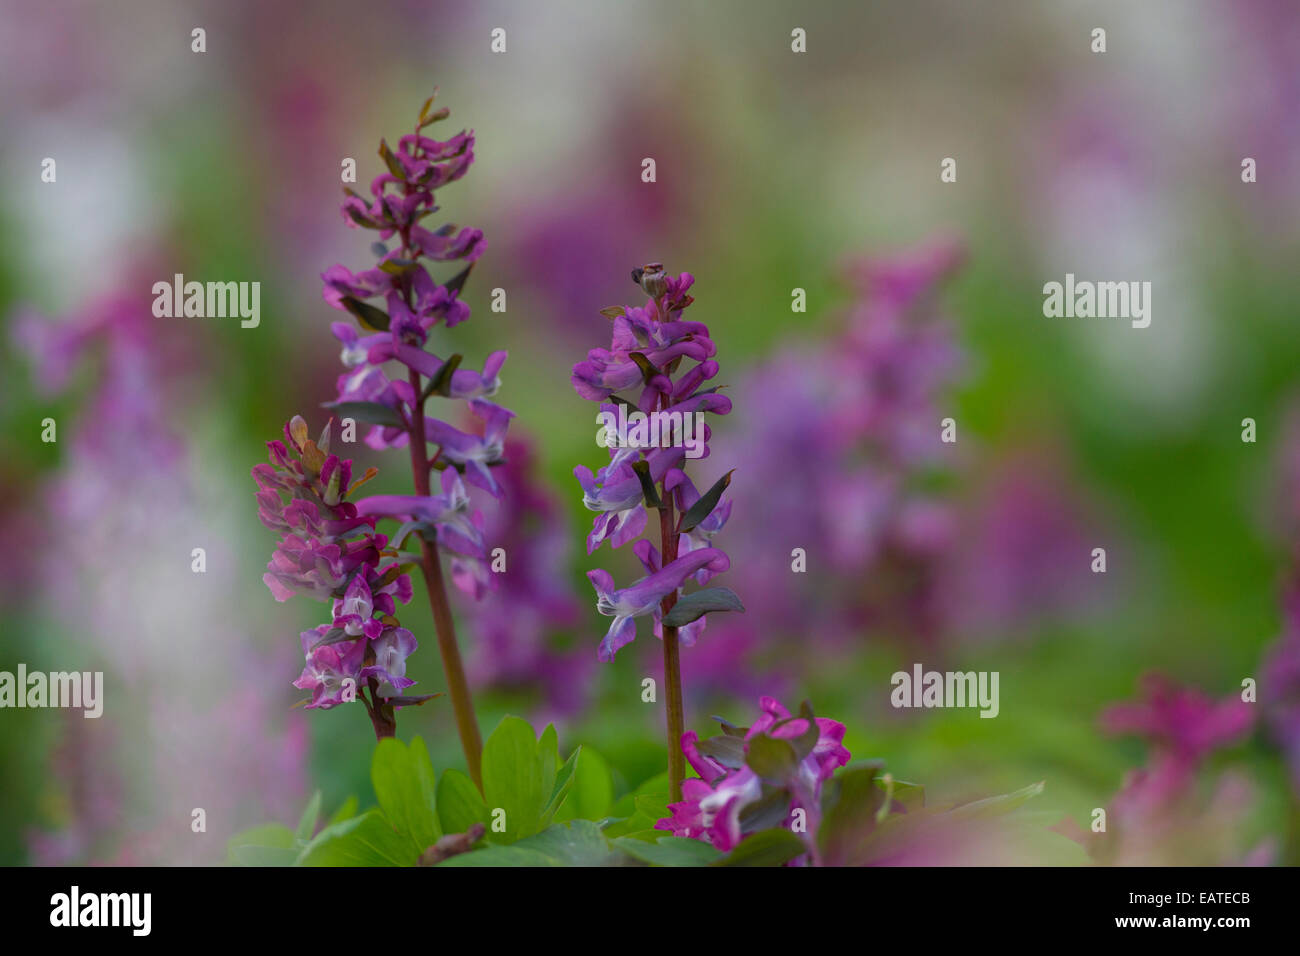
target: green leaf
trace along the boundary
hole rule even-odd
[[[446,282],[443,287],[450,293],[454,293],[458,294],[463,288],[475,264],[471,263]]]
[[[322,637],[313,644],[309,650],[314,650],[319,647],[332,645],[338,643],[355,640],[355,636],[348,635],[345,629],[340,627],[332,627]]]
[[[663,374],[663,372],[647,359],[643,353],[639,352],[632,352],[628,355],[642,372],[643,380],[647,385],[654,378]]]
[[[442,830],[445,834],[464,833],[475,823],[489,824],[490,815],[482,797],[470,778],[460,770],[446,769],[440,777],[436,791],[436,803]]]
[[[663,619],[664,626],[680,627],[695,621],[706,613],[722,611],[744,611],[744,607],[737,595],[727,587],[717,587],[696,591],[681,597]]]
[[[787,740],[776,738],[761,733],[753,735],[748,742],[746,763],[759,777],[773,781],[786,781],[795,771],[799,762],[794,746]],[[724,740],[734,740],[738,738],[723,737]]]
[[[284,825],[271,823],[257,826],[239,832],[227,840],[227,857],[230,864],[244,866],[291,866],[298,853],[295,844],[295,833]]]
[[[630,836],[617,838],[611,841],[617,848],[644,862],[659,866],[680,867],[694,867],[711,865],[722,859],[722,853],[706,842],[689,838],[669,836],[662,837],[651,843]]]
[[[435,89],[434,94],[429,97],[424,103],[421,108],[419,116],[419,129],[445,118],[449,115],[449,110],[445,107],[431,113],[430,111],[437,95],[437,90]]]
[[[894,803],[901,804],[905,811],[910,811],[923,808],[925,803],[925,789],[923,785],[895,779],[892,783],[892,798]],[[878,777],[875,782],[878,787],[883,790],[888,789],[884,780]]]
[[[360,422],[393,427],[406,427],[395,410],[376,402],[355,401],[349,402],[325,403],[324,407],[328,408],[341,418],[350,417]]]
[[[731,482],[734,469],[725,474],[681,516],[678,528],[679,533],[689,532],[709,516],[717,505],[721,496]]]
[[[850,866],[862,858],[876,825],[877,813],[884,800],[884,795],[876,784],[877,766],[847,767],[831,779],[823,794],[823,817],[817,836],[823,862],[830,866]]]
[[[418,127],[422,129],[427,126],[447,118],[450,114],[450,110],[446,106],[426,116],[422,116]]]
[[[419,854],[410,838],[397,832],[379,809],[373,809],[364,814],[331,826],[320,832],[302,851],[296,863],[301,866],[414,866]]]
[[[1042,793],[1045,785],[1044,780],[1009,793],[976,801],[956,807],[947,812],[948,818],[957,819],[986,818],[998,816],[1009,812]]]
[[[624,857],[605,839],[600,828],[588,819],[577,819],[567,823],[558,823],[507,847],[488,847],[449,858],[438,866],[615,866],[624,861]]]
[[[746,765],[745,744],[742,738],[725,734],[707,738],[698,742],[697,747],[699,753],[716,761],[729,769],[738,769]]]
[[[425,520],[411,520],[405,522],[397,529],[389,540],[388,547],[399,550],[408,536],[414,532],[419,532],[420,536],[431,542],[436,540],[436,527]]]
[[[640,483],[646,505],[654,509],[660,509],[664,506],[654,481],[651,476],[649,463],[642,459],[635,462],[631,466]]]
[[[385,258],[377,267],[382,271],[392,275],[399,276],[417,267],[419,263],[414,260],[405,259],[400,257]]]
[[[806,721],[806,727],[805,732],[793,738],[787,737],[781,739],[789,739],[798,759],[802,761],[812,752],[820,738],[820,729],[816,722],[814,713],[809,701],[805,700],[801,705],[799,716],[779,721],[770,728],[774,731],[797,720]]]
[[[309,801],[300,818],[295,835],[296,839],[306,842],[310,840],[314,834],[316,825],[319,817],[322,801],[322,792],[317,789]]]
[[[564,865],[562,863],[537,850],[520,847],[516,845],[506,846],[499,845],[456,855],[438,864],[439,867],[551,867]]]
[[[506,716],[492,733],[484,747],[482,769],[485,801],[490,813],[499,808],[505,810],[505,830],[495,834],[489,826],[489,839],[510,843],[538,832],[544,802],[549,793],[543,786],[543,761],[539,757],[538,744],[531,726],[519,717]]]
[[[576,820],[565,823],[552,825],[534,835],[519,841],[515,846],[522,849],[536,850],[562,865],[577,866],[596,866],[609,865],[619,862],[619,855],[611,846],[595,822],[586,820]]]
[[[670,783],[668,770],[664,770],[643,781],[630,792],[624,792],[616,801],[610,812],[613,817],[626,817],[635,812],[638,798],[645,796],[652,796],[657,798],[666,806],[668,792]]]
[[[344,821],[353,817],[358,813],[359,802],[356,796],[349,796],[340,806],[335,812],[327,823],[327,826]]]
[[[559,808],[562,804],[573,786],[576,767],[582,748],[578,746],[570,756],[555,774],[551,795],[541,816],[540,825],[545,827],[551,824]]]
[[[609,822],[602,830],[608,838],[626,836],[653,842],[662,832],[653,829],[656,822],[668,816],[667,803],[667,794],[648,794],[634,796],[634,811],[624,819]]]
[[[417,695],[399,695],[380,698],[380,702],[396,707],[419,706],[430,700],[443,696],[442,692],[437,693]]]
[[[299,853],[298,848],[283,848],[262,846],[245,845],[229,848],[229,859],[235,865],[247,867],[293,867]]]
[[[754,834],[744,840],[724,858],[712,864],[716,866],[779,866],[807,852],[807,847],[799,836],[786,829],[769,829]]]
[[[537,743],[537,752],[541,767],[542,793],[549,794],[555,786],[557,770],[559,763],[558,734],[553,724],[548,724],[544,729]]]
[[[795,819],[790,808],[791,798],[789,791],[784,787],[764,787],[761,798],[745,806],[738,817],[743,835],[781,826],[788,820]]]
[[[380,806],[387,818],[397,830],[411,839],[418,853],[432,845],[443,834],[436,815],[435,792],[435,773],[422,738],[416,736],[409,747],[395,738],[384,738],[378,742],[372,758],[371,781]]]
[[[358,322],[366,329],[370,331],[388,331],[390,319],[387,313],[380,309],[352,296],[343,296],[341,300],[346,309],[357,318]]]
[[[381,142],[378,153],[385,163],[390,173],[399,180],[406,180],[406,173],[389,146],[383,138]]]
[[[724,733],[729,736],[741,737],[742,739],[747,733],[749,728],[742,728],[735,725],[724,718],[715,715],[711,718],[719,723]]]
[[[421,399],[426,399],[434,393],[449,398],[453,375],[463,360],[463,355],[458,353],[452,355],[440,365],[436,373],[432,376],[422,392]]]
[[[582,819],[562,824],[555,824],[510,846],[493,846],[452,857],[438,865],[443,866],[475,867],[484,866],[530,867],[539,866],[595,866],[618,865],[625,859],[620,852],[614,849],[595,823]]]
[[[580,747],[575,753],[577,757],[572,786],[556,812],[555,818],[557,822],[578,818],[599,821],[609,814],[613,800],[613,786],[612,775],[608,764],[600,754],[588,747]]]

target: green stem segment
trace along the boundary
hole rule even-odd
[[[481,770],[482,740],[457,641],[437,546],[420,536],[421,562],[445,676],[469,775],[481,794],[483,789]],[[422,497],[430,494],[430,468],[426,446],[423,400],[418,398],[423,392],[419,373],[410,370],[410,383],[418,399],[412,409],[409,445],[416,493]]]

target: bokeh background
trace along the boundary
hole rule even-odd
[[[594,745],[629,790],[663,769],[662,714],[639,694],[659,666],[648,629],[608,667],[594,661],[604,627],[584,572],[605,565],[623,583],[635,575],[631,554],[585,553],[590,520],[571,470],[601,463],[592,410],[569,386],[570,366],[609,339],[601,307],[639,302],[628,270],[652,259],[696,275],[694,318],[709,323],[736,410],[714,423],[714,454],[693,470],[701,486],[735,466],[733,515],[721,536],[747,615],[715,625],[685,657],[688,725],[706,732],[713,713],[747,724],[764,692],[845,722],[854,757],[880,757],[940,805],[1047,781],[1039,810],[1084,825],[1151,756],[1151,741],[1107,732],[1101,715],[1154,671],[1215,701],[1261,680],[1257,721],[1197,764],[1202,797],[1177,838],[1143,849],[1145,862],[1295,861],[1297,711],[1286,711],[1284,594],[1295,544],[1300,438],[1291,416],[1300,376],[1295,320],[1300,199],[1300,9],[1290,2],[860,3],[148,2],[0,2],[0,483],[0,668],[105,670],[104,718],[54,710],[0,710],[0,863],[220,863],[229,833],[269,819],[291,822],[317,786],[329,807],[368,791],[369,724],[354,712],[297,710],[298,634],[323,612],[305,599],[277,605],[260,580],[275,537],[258,523],[249,470],[293,413],[323,424],[340,366],[318,275],[331,264],[368,267],[370,234],[347,228],[339,212],[341,159],[356,158],[361,187],[379,171],[377,140],[402,134],[435,85],[455,127],[477,131],[475,167],[438,197],[446,219],[484,229],[490,243],[465,292],[475,317],[449,334],[474,368],[491,349],[509,349],[502,393],[532,504],[497,530],[536,547],[533,562],[476,607],[457,605],[485,731],[507,712],[558,723],[563,746]],[[890,708],[890,673],[913,665],[1000,672],[1001,715]],[[1065,276],[1153,282],[1153,323],[1043,318],[1041,285]],[[176,273],[201,281],[261,281],[262,323],[152,317],[150,287]],[[448,705],[403,710],[399,735],[423,734],[439,767],[461,763]],[[420,691],[442,689],[428,612],[415,601],[402,617],[423,643],[410,665]],[[405,456],[356,445],[357,464],[379,466],[378,491],[406,491]],[[809,550],[808,573],[789,574],[790,548]],[[958,423],[955,445],[936,442],[945,417]],[[43,418],[58,420],[58,443],[40,441]],[[206,548],[207,573],[190,572],[192,548]],[[1106,28],[1107,52],[1090,52],[1092,28]],[[40,182],[42,158],[57,160],[57,182]],[[957,182],[939,181],[944,157],[957,159]],[[190,832],[194,807],[206,808],[208,832]],[[507,290],[507,311],[489,311],[491,289]],[[1242,158],[1257,160],[1258,182],[1242,183]],[[1090,571],[1094,547],[1107,549],[1106,574]],[[793,28],[807,30],[807,53],[791,52]],[[206,29],[206,53],[191,52],[192,28]],[[506,53],[489,50],[494,27],[506,29]],[[656,160],[657,182],[641,182],[642,158]],[[807,312],[791,312],[793,288],[807,291]]]

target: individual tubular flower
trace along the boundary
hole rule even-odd
[[[625,588],[616,588],[612,576],[604,569],[593,569],[587,573],[597,595],[597,610],[603,615],[614,618],[599,648],[598,659],[603,662],[611,662],[617,650],[635,638],[635,618],[653,614],[658,621],[663,600],[671,594],[676,594],[686,581],[705,569],[713,573],[725,572],[730,565],[727,555],[717,548],[706,548],[687,554],[663,568],[658,568],[657,551],[653,560],[647,557],[650,573]],[[653,546],[647,541],[640,541],[649,551],[653,553]],[[682,643],[695,643],[693,634],[690,640]]]
[[[815,835],[819,823],[822,786],[838,768],[846,765],[852,755],[842,744],[845,728],[837,721],[814,717],[806,702],[796,717],[772,697],[764,697],[759,700],[760,716],[747,730],[723,723],[724,734],[701,742],[694,730],[683,735],[681,749],[699,776],[683,782],[683,800],[669,805],[670,816],[658,821],[654,828],[670,831],[673,835],[704,840],[725,853],[753,832],[775,826]],[[816,846],[809,841],[810,861],[816,858]]]

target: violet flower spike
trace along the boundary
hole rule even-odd
[[[711,432],[702,419],[705,414],[725,415],[731,411],[731,400],[708,384],[719,372],[715,345],[705,324],[681,319],[694,300],[688,292],[695,279],[687,272],[673,278],[656,262],[632,272],[632,277],[649,298],[643,306],[603,309],[613,320],[610,348],[596,348],[572,368],[571,383],[580,396],[599,403],[610,462],[596,472],[581,464],[574,470],[587,508],[598,513],[586,543],[590,555],[607,539],[614,549],[630,542],[648,574],[626,588],[617,588],[610,573],[600,568],[587,573],[598,595],[597,611],[614,619],[596,651],[599,662],[611,662],[618,650],[635,638],[637,617],[652,616],[663,644],[667,707],[670,795],[680,802],[686,767],[679,744],[684,730],[679,647],[693,645],[705,629],[709,612],[741,609],[739,600],[723,587],[694,601],[689,613],[671,616],[679,599],[694,599],[682,590],[689,579],[701,584],[729,568],[729,558],[711,540],[729,518],[731,503],[718,504],[729,475],[701,496],[685,473],[686,461],[707,457]],[[634,408],[647,420],[658,415],[647,435],[658,435],[641,442],[641,422],[624,424],[618,405]],[[658,512],[659,547],[639,538],[646,528],[648,511]]]
[[[413,129],[392,147],[382,140],[378,152],[387,170],[371,180],[369,198],[347,188],[341,212],[348,226],[377,231],[376,266],[356,272],[339,264],[322,272],[323,298],[331,307],[350,314],[361,328],[338,321],[331,325],[343,366],[334,403],[342,416],[371,424],[364,441],[375,450],[408,447],[415,494],[378,496],[350,503],[351,464],[328,454],[328,429],[317,444],[309,441],[301,418],[286,426],[286,441],[270,443],[271,465],[255,468],[260,519],[283,536],[265,580],[280,601],[297,592],[335,601],[332,623],[304,649],[308,662],[298,686],[313,690],[313,708],[346,700],[350,681],[365,685],[357,693],[366,704],[378,738],[395,734],[395,708],[424,700],[407,697],[406,659],[416,648],[415,637],[395,619],[395,599],[410,600],[412,587],[396,563],[397,550],[375,528],[380,519],[403,522],[402,543],[414,533],[431,606],[441,657],[469,775],[481,791],[481,740],[450,612],[441,564],[443,549],[449,553],[454,581],[477,599],[496,583],[484,565],[483,516],[472,508],[462,481],[501,495],[491,470],[501,462],[506,430],[513,413],[489,400],[499,389],[506,352],[492,351],[480,372],[459,368],[460,354],[444,359],[432,350],[433,338],[469,319],[470,309],[459,297],[472,267],[488,247],[481,229],[449,224],[431,229],[424,220],[437,209],[434,191],[463,177],[473,164],[474,134],[465,130],[441,142],[421,132],[449,114],[432,109],[433,96],[424,103]],[[471,431],[425,414],[430,398],[450,398],[480,423]],[[443,493],[431,494],[430,472],[443,470]],[[430,273],[428,264],[455,269],[441,282]]]

